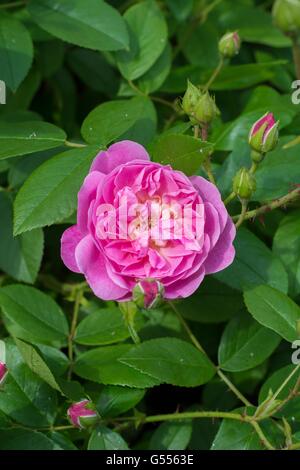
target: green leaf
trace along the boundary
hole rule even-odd
[[[222,369],[233,372],[247,370],[257,366],[267,359],[274,351],[280,343],[281,339],[277,334],[262,326],[251,318],[249,314],[243,311],[231,320],[227,325],[222,336],[219,348],[219,364]]]
[[[214,82],[211,86],[211,90],[242,90],[258,84],[265,82],[274,77],[274,73],[273,69],[279,65],[285,64],[287,62],[281,60],[255,64],[233,65],[224,67]],[[175,68],[174,68],[163,85],[161,90],[170,93],[180,93],[186,90],[187,79],[196,84],[205,84],[208,80],[214,71],[214,69],[209,69],[205,67],[197,65],[187,65]]]
[[[25,363],[17,347],[10,341],[6,341],[6,348],[7,366],[9,370],[8,376],[5,382],[5,387],[1,391],[0,410],[17,422],[30,427],[44,427],[53,424],[57,411],[57,403],[56,392],[47,384],[32,372]]]
[[[259,394],[259,404],[261,404],[270,397],[270,394],[274,395],[280,388],[280,392],[276,396],[276,400],[281,400],[283,401],[289,398],[286,404],[282,407],[280,411],[276,412],[276,417],[290,418],[292,422],[300,420],[300,397],[296,395],[291,396],[291,392],[295,387],[299,378],[299,370],[296,372],[296,365],[290,364],[274,372],[266,381],[261,388]],[[291,376],[291,379],[287,379]],[[281,386],[285,383],[285,386]]]
[[[21,285],[11,285],[0,288],[0,306],[7,319],[14,325],[24,330],[25,335],[15,334],[22,339],[28,340],[26,333],[37,342],[48,344],[57,344],[65,343],[68,335],[68,324],[62,311],[53,299],[42,292],[32,287]]]
[[[255,430],[250,424],[232,420],[223,420],[218,432],[211,447],[211,450],[266,450],[266,449]],[[282,434],[274,425],[271,420],[266,420],[261,425],[266,436],[277,448],[280,448],[283,443]]]
[[[287,274],[281,262],[267,247],[263,242],[247,229],[241,228],[238,232],[234,242],[236,253],[234,262],[224,271],[215,275],[217,279],[235,289],[242,290],[245,288],[263,284],[267,284],[281,291],[286,293],[288,289],[288,281]]]
[[[83,378],[105,384],[126,386],[138,388],[147,388],[159,385],[160,381],[157,379],[142,371],[137,370],[123,363],[119,360],[125,353],[131,350],[132,345],[126,344],[123,345],[109,346],[93,349],[80,355],[75,364],[74,370],[76,374]]]
[[[156,429],[151,438],[149,445],[149,450],[185,450],[187,447],[191,438],[192,432],[192,421],[179,421],[177,422],[166,422],[162,424]]]
[[[31,37],[26,28],[19,21],[1,12],[0,23],[0,48],[1,52],[0,57],[0,62],[1,78],[10,89],[15,92],[20,84],[26,76],[29,71],[33,57],[33,46]]]
[[[35,347],[27,343],[16,338],[15,342],[24,360],[28,366],[31,370],[51,387],[57,391],[62,392],[54,376],[49,368],[37,351]]]
[[[75,340],[77,343],[91,346],[96,345],[101,345],[110,344],[122,341],[130,336],[127,326],[125,324],[123,316],[119,308],[107,308],[103,309],[100,309],[93,312],[83,319],[78,326],[76,333]]]
[[[6,193],[0,192],[0,210],[2,223],[1,232],[0,255],[0,268],[9,275],[18,280],[30,283],[34,283],[38,273],[43,254],[43,233],[40,228],[13,238],[13,219],[12,202]]]
[[[252,199],[258,201],[267,201],[281,197],[288,193],[292,189],[294,189],[300,180],[299,153],[299,146],[286,147],[290,141],[294,141],[294,136],[285,136],[280,139],[278,147],[274,151],[269,153],[258,169],[256,176],[257,187]]]
[[[231,318],[240,310],[243,305],[243,300],[242,295],[239,291],[232,289],[224,284],[207,275],[195,294],[177,304],[177,308],[184,317],[190,320],[201,323],[221,323]],[[199,304],[202,307],[199,309]]]
[[[177,134],[169,134],[159,138],[152,148],[152,152],[153,160],[164,165],[170,164],[173,169],[182,171],[188,175],[193,175],[197,173],[206,157],[214,150],[212,145],[190,136]]]
[[[170,72],[172,63],[172,51],[171,47],[168,42],[166,46],[160,57],[156,61],[152,67],[142,76],[138,80],[137,85],[139,89],[145,94],[149,94],[159,89],[166,79]]]
[[[3,159],[29,154],[43,150],[58,147],[64,143],[66,138],[65,132],[52,124],[39,121],[34,121],[30,122],[18,123],[17,127],[14,123],[0,123],[0,160]]]
[[[182,21],[186,19],[192,11],[193,5],[193,0],[166,0],[166,2],[171,11],[175,17],[178,21]]]
[[[127,10],[124,16],[127,23],[130,35],[130,51],[119,51],[116,55],[118,66],[123,76],[128,80],[134,80],[146,73],[156,61],[162,53],[166,45],[168,32],[165,19],[160,9],[154,0],[145,0]]]
[[[112,418],[124,413],[135,407],[143,398],[145,394],[144,390],[125,387],[116,386],[112,386],[108,385],[103,388],[96,402],[95,403],[101,417],[108,417]]]
[[[16,235],[31,229],[48,225],[58,222],[71,215],[76,208],[77,204],[77,194],[86,175],[93,159],[97,153],[97,147],[88,147],[80,149],[74,149],[55,156],[41,165],[33,172],[19,191],[14,204],[14,231]]]
[[[128,48],[129,40],[126,25],[118,11],[103,1],[101,0],[90,0],[87,2],[80,0],[65,0],[57,4],[50,0],[31,0],[28,9],[32,18],[38,26],[42,28],[51,34],[67,42],[91,49],[100,50],[108,50],[112,51],[121,49]]]
[[[290,39],[281,32],[273,23],[271,14],[262,8],[256,8],[251,5],[241,5],[237,3],[233,8],[228,8],[225,13],[219,17],[219,22],[223,29],[230,31],[238,30],[243,41],[275,47],[290,47],[291,43]]]
[[[91,144],[99,144],[105,146],[115,140],[121,140],[125,138],[130,138],[144,144],[150,142],[155,134],[156,126],[156,112],[152,102],[148,98],[139,96],[128,100],[111,101],[103,103],[90,112],[84,121],[81,130],[82,135],[87,142]]]
[[[300,293],[300,239],[299,235],[300,231],[300,211],[295,211],[288,215],[282,220],[278,229],[275,234],[273,242],[273,252],[280,257],[287,271],[289,278],[289,288],[292,298]]]
[[[128,446],[124,439],[117,433],[104,426],[100,425],[93,431],[88,444],[88,450],[128,450]]]
[[[219,57],[218,45],[219,35],[217,27],[208,19],[205,23],[199,24],[197,28],[189,36],[189,40],[182,44],[182,49],[185,56],[190,63],[197,66],[201,66],[202,69],[214,68],[218,65]],[[184,34],[188,34],[186,30],[190,28],[190,26],[184,23],[178,34],[179,43]],[[200,44],[205,44],[205,47],[199,47]]]
[[[252,316],[260,323],[270,329],[273,330],[286,340],[292,342],[300,337],[297,328],[297,323],[300,319],[300,307],[295,303],[286,295],[279,291],[267,285],[262,285],[245,291],[244,296],[245,302],[248,309]]]
[[[120,362],[129,366],[160,381],[160,383],[167,383],[180,386],[191,387],[197,386],[207,382],[215,375],[215,368],[207,357],[190,344],[184,341],[173,338],[159,338],[150,340],[135,346],[119,358]]]
[[[33,451],[40,450],[61,450],[60,446],[55,442],[47,437],[42,433],[37,431],[33,431],[24,429],[10,429],[3,431],[0,430],[0,450],[23,450],[27,451],[29,450]]]
[[[109,63],[107,62],[102,54],[96,51],[86,50],[88,49],[74,48],[68,54],[68,62],[71,68],[78,77],[89,87],[96,91],[102,92],[107,95],[114,95],[117,91],[119,82],[119,78]]]

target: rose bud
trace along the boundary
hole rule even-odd
[[[91,401],[85,399],[79,402],[74,403],[70,406],[67,412],[68,417],[71,423],[76,427],[81,429],[85,429],[89,427],[94,426],[99,420],[99,416],[94,405]]]
[[[286,33],[290,33],[296,31],[300,28],[300,0],[276,0],[273,7],[272,13],[274,20],[275,24],[277,25],[279,29]]]
[[[164,290],[163,285],[159,281],[153,280],[140,280],[136,285],[133,290],[133,299],[136,304],[141,308],[151,309],[155,307],[159,302],[163,296]]]
[[[0,361],[0,386],[2,386],[3,385],[8,373],[8,371],[5,363],[4,363]]]
[[[254,123],[251,130],[249,134],[249,143],[253,150],[260,153],[264,154],[273,150],[277,146],[279,136],[278,131],[279,121],[276,122],[272,113],[266,113],[264,116]]]
[[[255,192],[256,188],[256,183],[255,179],[253,175],[249,170],[245,168],[241,168],[235,176],[233,182],[233,189],[234,193],[238,195],[241,199],[246,199],[246,200],[250,199],[253,193]]]
[[[187,84],[187,88],[182,100],[182,108],[183,110],[188,116],[193,117],[194,115],[195,109],[198,102],[201,97],[201,93],[199,89],[188,80]]]
[[[213,99],[208,92],[204,92],[206,93],[203,93],[198,101],[195,111],[195,118],[199,123],[203,124],[207,124],[211,123],[214,118],[220,114],[220,112],[216,105],[214,97]]]
[[[223,57],[230,58],[231,58],[238,54],[240,50],[241,44],[240,36],[239,36],[238,32],[230,32],[226,34],[220,39],[218,47],[219,47],[219,51]]]

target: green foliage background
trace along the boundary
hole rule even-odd
[[[299,339],[300,301],[300,208],[297,202],[287,209],[283,207],[243,224],[235,242],[237,256],[232,266],[217,275],[207,277],[197,292],[189,299],[153,311],[141,313],[135,325],[143,342],[134,346],[117,305],[94,298],[81,277],[66,271],[60,258],[59,240],[63,230],[76,219],[77,193],[95,155],[112,142],[128,138],[145,145],[154,159],[190,174],[202,173],[201,164],[206,153],[214,149],[212,169],[223,197],[229,196],[233,177],[241,166],[251,166],[247,135],[254,121],[270,110],[280,122],[280,141],[277,149],[269,154],[256,172],[257,188],[250,203],[251,210],[284,196],[300,182],[299,141],[300,107],[291,102],[292,83],[295,79],[291,40],[274,26],[270,12],[273,1],[237,0],[168,0],[156,1],[48,0],[0,1],[0,77],[7,85],[7,103],[0,106],[0,308],[0,336],[5,344],[5,356],[9,373],[0,393],[0,449],[235,449],[298,448],[300,439],[299,367],[291,363],[292,343]],[[193,140],[193,130],[175,100],[186,90],[187,79],[203,86],[219,63],[218,42],[223,33],[238,29],[243,42],[240,54],[228,62],[211,86],[221,113],[212,126],[208,143]],[[94,401],[102,419],[95,431],[77,431],[68,424],[65,413],[70,403],[87,396]],[[240,204],[236,199],[228,206],[232,216],[240,213]],[[3,342],[0,352],[4,361]]]

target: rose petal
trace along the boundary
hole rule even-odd
[[[61,238],[61,257],[65,265],[72,271],[77,273],[81,272],[77,264],[75,257],[75,251],[76,247],[83,237],[83,236],[79,229],[77,225],[75,225],[65,230]]]

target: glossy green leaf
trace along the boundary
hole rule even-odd
[[[193,5],[193,0],[166,0],[166,2],[169,8],[175,17],[178,21],[182,21],[186,19],[192,11]]]
[[[75,149],[59,154],[48,160],[37,168],[26,181],[20,190],[16,198],[14,205],[14,231],[16,235],[31,229],[48,225],[58,222],[71,215],[77,205],[77,194],[93,160],[97,153],[98,147],[88,147],[80,149]]]
[[[214,376],[215,370],[212,364],[206,356],[189,343],[175,338],[159,338],[150,340],[135,346],[119,358],[120,362],[150,376],[155,378],[162,383],[169,383],[175,385],[189,387],[197,386],[207,382]]]
[[[43,233],[41,229],[36,229],[16,237],[13,236],[13,218],[12,203],[9,197],[3,191],[0,196],[1,230],[0,257],[0,268],[5,272],[17,280],[30,283],[34,283],[42,260],[44,240],[43,239]]]
[[[10,341],[6,341],[6,348],[7,366],[9,370],[8,376],[5,382],[5,388],[1,391],[0,410],[17,422],[27,426],[35,428],[48,426],[53,424],[57,411],[57,407],[56,392],[47,384],[31,371],[24,361],[17,347]]]
[[[128,450],[128,446],[124,439],[121,436],[121,435],[104,426],[99,425],[93,432],[89,440],[88,446],[88,450],[105,450],[109,451],[116,450]]]
[[[76,334],[75,341],[80,344],[90,345],[90,346],[110,344],[122,341],[128,338],[130,334],[126,325],[125,324],[123,316],[119,308],[108,308],[106,309],[100,309],[93,312],[83,319],[78,326]]]
[[[101,391],[99,396],[96,402],[96,406],[99,412],[102,417],[108,417],[112,418],[124,413],[133,408],[142,400],[145,394],[144,390],[118,386],[111,386],[109,385],[104,387]]]
[[[273,252],[280,257],[287,271],[289,278],[289,289],[292,296],[300,295],[300,216],[300,211],[295,211],[288,215],[282,220],[278,229],[275,234],[273,242]]]
[[[16,335],[21,338],[27,340],[26,334],[27,332],[29,337],[34,337],[37,342],[48,344],[63,343],[66,341],[68,333],[68,323],[63,313],[60,308],[53,299],[35,288],[19,284],[20,285],[10,285],[0,288],[0,306],[7,319],[18,327],[24,329],[24,336]]]
[[[188,175],[193,175],[197,173],[206,157],[214,150],[212,145],[190,136],[175,134],[168,134],[158,139],[152,148],[152,154],[153,160],[164,165],[170,164],[173,169],[182,171]]]
[[[58,147],[65,142],[66,136],[62,130],[52,124],[38,121],[34,121],[30,122],[18,123],[17,127],[14,123],[0,123],[0,159],[15,157],[53,148]]]
[[[300,320],[300,307],[295,303],[286,295],[278,290],[266,285],[262,285],[245,291],[244,296],[245,302],[248,309],[251,314],[258,322],[274,331],[288,341],[292,342],[299,338],[297,324]]]
[[[239,291],[235,290],[211,277],[207,276],[201,284],[196,293],[177,304],[177,308],[184,317],[190,320],[201,323],[221,323],[231,318],[240,310],[243,305],[243,300],[242,295]]]
[[[130,47],[129,51],[121,51],[117,53],[117,60],[118,66],[123,76],[128,80],[134,80],[146,73],[156,61],[162,53],[166,45],[167,39],[167,25],[164,17],[157,3],[153,0],[145,0],[131,7],[127,10],[124,16],[128,26],[130,38]]]
[[[33,47],[31,37],[27,30],[22,23],[12,17],[1,12],[0,23],[0,77],[11,90],[15,92],[20,84],[26,76],[29,71],[33,58]]]
[[[238,232],[234,243],[236,254],[234,261],[226,270],[214,275],[217,279],[235,289],[242,290],[247,287],[256,286],[263,284],[267,284],[281,291],[286,293],[288,289],[288,281],[287,274],[281,262],[258,237],[245,228],[241,228]]]
[[[16,338],[15,342],[25,362],[31,370],[51,387],[56,390],[60,392],[60,388],[54,376],[49,368],[45,362],[39,354],[35,347],[21,340]]]
[[[156,114],[155,109],[152,103],[147,97],[135,97],[130,100],[122,100],[103,103],[90,112],[84,121],[81,130],[83,136],[86,141],[91,144],[97,144],[105,146],[115,140],[121,140],[126,138],[130,138],[144,144],[152,140],[156,129]]]
[[[142,371],[137,370],[121,362],[120,359],[125,353],[131,350],[132,345],[127,344],[125,345],[109,346],[93,349],[80,355],[79,356],[75,364],[74,370],[77,375],[86,379],[105,384],[127,386],[145,389],[144,388],[152,387],[159,384],[159,380]]]
[[[45,30],[49,33],[67,42],[91,49],[100,50],[110,50],[112,51],[127,48],[129,41],[126,25],[118,11],[102,0],[90,0],[87,2],[80,0],[65,0],[57,4],[50,0],[31,0],[28,9],[31,16],[37,25]]]
[[[146,94],[150,94],[159,89],[166,79],[171,69],[172,61],[172,50],[169,43],[167,43],[166,47],[160,56],[149,70],[143,75],[138,79],[137,84],[139,90]]]
[[[171,451],[180,450],[185,450],[187,447],[191,438],[192,432],[192,421],[178,421],[176,422],[166,422],[160,425],[155,431],[152,435],[149,445],[149,450],[173,450]]]
[[[267,328],[263,327],[259,323],[252,319],[248,313],[242,312],[228,323],[223,333],[219,348],[219,364],[222,369],[233,372],[247,370],[259,365],[271,355],[280,343],[281,339],[277,334]]]
[[[0,430],[0,450],[35,451],[46,451],[61,450],[61,447],[54,441],[50,439],[42,433],[37,431],[22,429],[10,429],[4,431]]]

